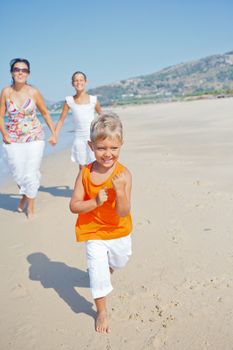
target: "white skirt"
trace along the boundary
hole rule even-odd
[[[14,180],[20,188],[20,194],[25,195],[30,198],[35,198],[37,194],[40,184],[40,176],[41,178],[40,170],[41,160],[42,160],[45,143],[44,141],[33,141],[31,142],[23,143],[19,143],[3,144],[3,155],[5,159],[9,169],[9,171]]]
[[[89,146],[88,143],[88,139],[84,139],[77,136],[74,140],[71,151],[71,159],[72,161],[77,163],[80,165],[85,165],[90,163],[94,161],[95,159],[94,153],[93,152]]]

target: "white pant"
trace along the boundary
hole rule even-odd
[[[132,253],[131,248],[131,237],[129,234],[128,236],[116,239],[108,240],[90,240],[86,242],[86,247],[87,261],[89,273],[91,291],[94,299],[98,298],[103,297],[110,293],[113,289],[111,282],[110,269],[109,271],[110,266],[113,270],[121,268],[125,266],[129,258]]]
[[[24,143],[19,143],[3,144],[3,155],[6,160],[11,174],[14,180],[20,188],[20,194],[23,194],[30,198],[35,198],[37,194],[38,189],[40,185],[40,166],[42,158],[45,145],[45,141],[34,141],[30,142]]]

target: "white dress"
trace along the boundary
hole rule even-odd
[[[97,97],[89,95],[91,101],[87,104],[79,104],[75,103],[73,96],[69,96],[65,98],[67,104],[70,108],[72,112],[73,118],[74,127],[75,135],[71,151],[71,160],[78,163],[80,165],[84,165],[93,162],[95,159],[94,154],[87,143],[90,139],[90,125],[95,116],[95,108],[97,101]]]

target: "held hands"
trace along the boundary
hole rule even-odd
[[[123,172],[116,174],[112,179],[112,181],[113,187],[116,192],[123,191],[125,189],[126,183],[126,177],[124,172]]]
[[[48,140],[49,143],[51,143],[49,144],[53,146],[56,145],[57,141],[57,138],[55,134],[52,134]]]
[[[6,144],[11,144],[8,133],[4,133],[3,136],[3,142]]]
[[[107,189],[101,189],[98,193],[96,198],[96,202],[97,206],[99,206],[104,205],[102,204],[108,200],[108,196]]]

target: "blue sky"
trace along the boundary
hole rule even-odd
[[[2,2],[0,28],[1,33],[0,88],[10,83],[9,62],[12,58],[21,57],[29,59],[31,66],[31,73],[29,82],[37,87],[46,99],[54,101],[62,100],[65,96],[73,93],[73,89],[70,83],[72,73],[77,70],[83,70],[87,75],[90,88],[144,74],[149,74],[171,65],[233,50],[233,23],[232,19],[233,5],[232,0],[198,0],[194,1],[174,0],[80,0],[13,0]]]

